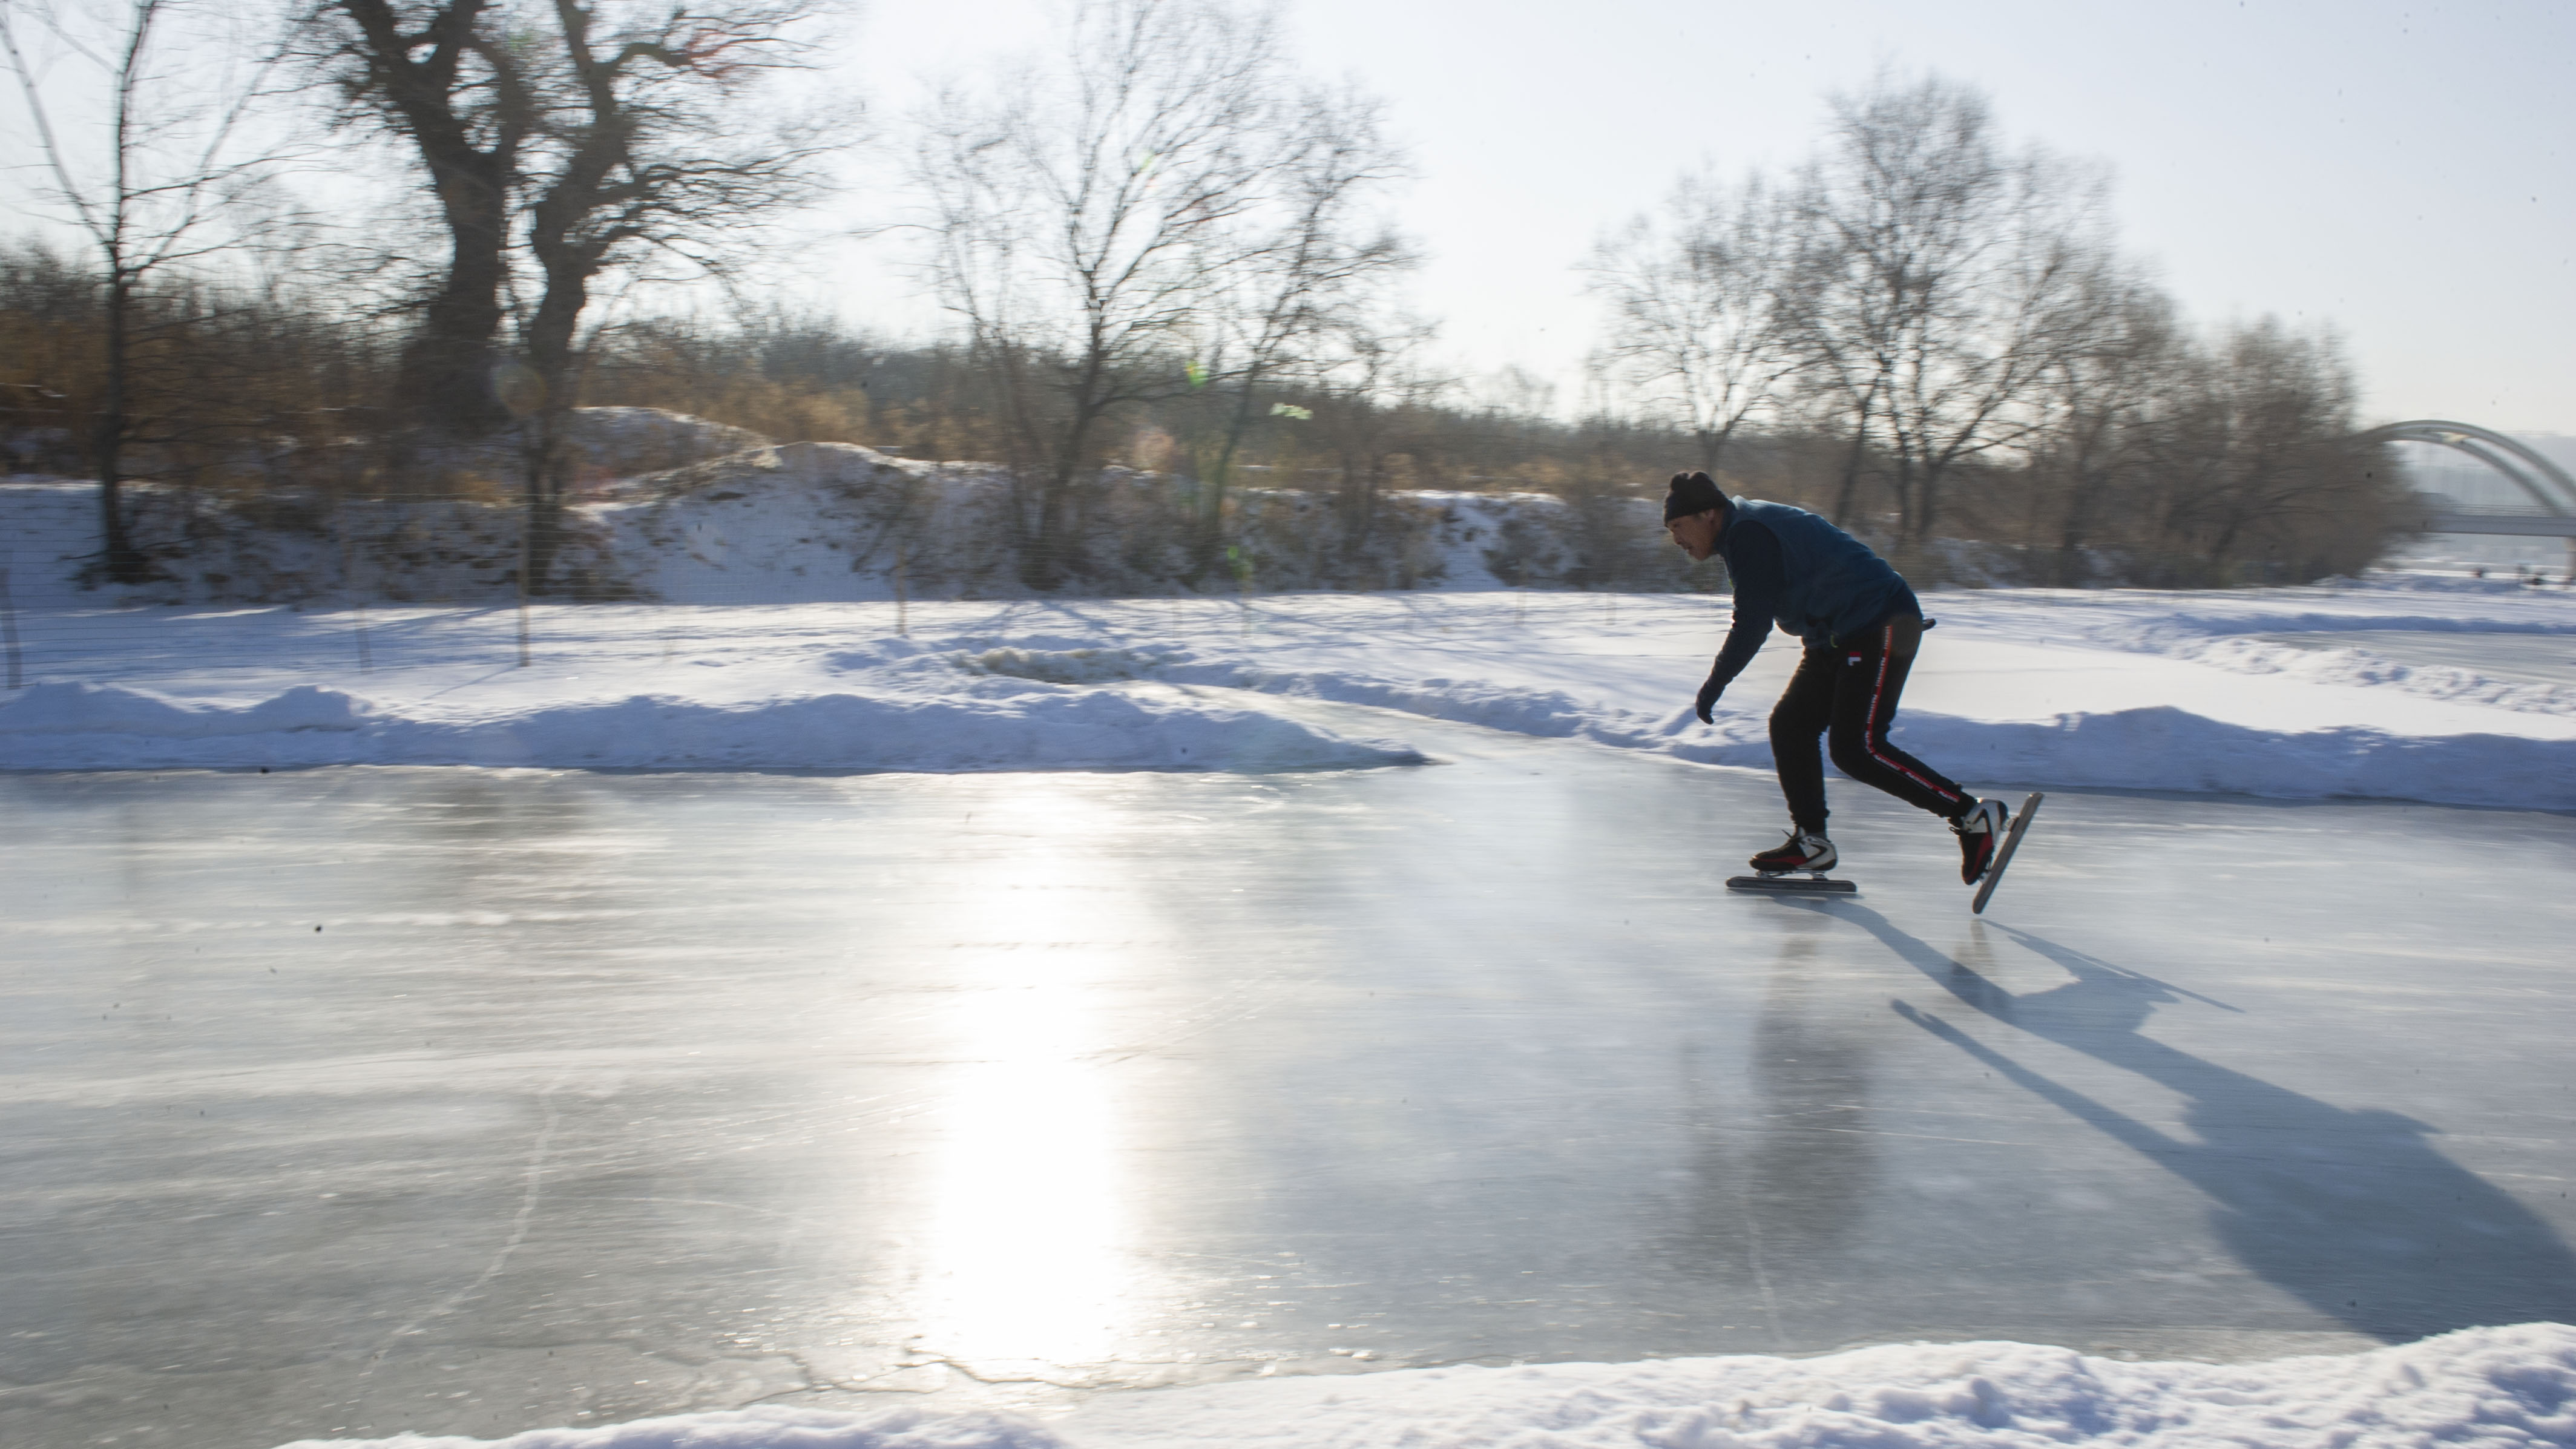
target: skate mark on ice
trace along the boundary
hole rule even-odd
[[[509,1260],[528,1237],[542,1192],[543,1178],[553,1139],[562,1117],[552,1098],[570,1075],[567,1068],[539,1091],[537,1100],[543,1112],[543,1120],[529,1151],[521,1197],[504,1242],[473,1280],[418,1316],[389,1333],[369,1356],[369,1373],[401,1339],[420,1333],[428,1323],[452,1312],[471,1301],[505,1270]]]

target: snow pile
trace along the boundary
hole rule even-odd
[[[247,704],[179,700],[126,686],[54,683],[31,686],[0,708],[0,757],[16,768],[119,768],[228,765],[449,764],[599,768],[814,768],[887,770],[1305,770],[1419,764],[1423,756],[1401,743],[1352,739],[1259,711],[1229,708],[1174,694],[1019,688],[912,697],[886,692],[826,692],[731,702],[652,694],[546,702],[519,709],[478,712],[394,707],[307,685]]]
[[[87,609],[56,600],[19,610],[27,690],[0,696],[0,769],[402,763],[921,770],[1356,768],[1421,758],[1402,716],[1750,769],[1770,768],[1767,715],[1799,651],[1776,637],[1703,726],[1686,707],[1728,622],[1724,599],[1671,595],[1392,592],[1167,599],[709,606],[543,605],[529,611],[529,667],[519,667],[516,610]],[[2219,592],[2000,590],[1927,594],[1940,626],[1927,635],[1894,732],[1901,745],[1985,794],[2052,785],[2396,799],[2576,811],[2576,595],[2485,580],[2401,577],[2332,587]],[[720,471],[661,500],[673,539],[730,503]],[[718,566],[683,548],[657,579],[676,590],[713,589]],[[836,476],[815,477],[814,506],[834,506]]]
[[[2296,644],[2276,639],[2228,637],[2182,652],[2182,656],[2238,672],[2288,675],[2314,683],[2362,686],[2390,686],[2411,694],[2535,713],[2576,714],[2576,686],[2503,677],[2478,667],[2403,662],[2373,651],[2374,640],[2355,640],[2348,644],[2304,640]],[[2576,636],[2554,636],[2566,642],[2565,657],[2576,660]]]
[[[1966,780],[2054,782],[2093,787],[2245,794],[2285,798],[2380,797],[2516,808],[2576,809],[2576,741],[2492,733],[2416,736],[2360,725],[2288,731],[2209,718],[2183,708],[2155,707],[2100,713],[2066,713],[2045,721],[1976,721],[1936,716],[1918,716],[1900,733],[1903,747]]]
[[[311,731],[354,731],[366,725],[371,708],[345,694],[311,685],[298,686],[243,708],[210,702],[175,700],[133,689],[76,683],[34,685],[0,708],[0,733],[28,735],[116,735],[166,739],[194,739]]]
[[[768,1406],[592,1428],[539,1430],[495,1441],[407,1436],[373,1442],[391,1449],[459,1449],[486,1443],[513,1449],[1157,1449],[1185,1445],[1263,1446],[1268,1449],[1454,1449],[1505,1445],[1549,1449],[2025,1449],[2076,1445],[2135,1449],[2344,1449],[2348,1447],[2576,1445],[2576,1327],[2538,1324],[2472,1330],[2356,1355],[2238,1364],[2120,1362],[2059,1348],[2003,1343],[1887,1346],[1804,1360],[1746,1357],[1490,1368],[1466,1367],[1276,1380],[1105,1397],[1051,1425],[988,1414],[941,1415],[910,1408],[862,1415]]]
[[[1004,647],[958,656],[960,666],[977,673],[1071,685],[1096,684],[1144,677],[1163,669],[1172,657],[1123,649],[1080,648],[1056,650]],[[865,656],[843,656],[845,662],[862,662]]]

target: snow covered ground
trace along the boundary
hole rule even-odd
[[[1388,738],[1357,738],[1298,717],[1304,696],[1737,768],[1768,768],[1765,716],[1797,653],[1777,636],[1704,727],[1685,708],[1727,621],[1724,597],[1493,592],[1273,595],[1242,598],[701,606],[548,604],[529,611],[529,664],[518,665],[520,617],[513,609],[21,608],[23,686],[0,703],[0,768],[47,769],[458,763],[563,767],[911,770],[1355,768],[1420,761],[1392,718]],[[2331,587],[2219,592],[2000,590],[1940,592],[1897,738],[1964,781],[1998,790],[2063,785],[2576,809],[2576,594],[2454,572],[2416,571]]]
[[[2144,1449],[2394,1449],[2398,1446],[2535,1446],[2576,1444],[2576,1327],[2544,1324],[2468,1331],[2360,1355],[2292,1358],[2257,1364],[2129,1363],[2016,1343],[1885,1346],[1805,1360],[1749,1356],[1652,1362],[1415,1370],[1369,1376],[1291,1379],[1106,1399],[1051,1425],[1005,1416],[932,1414],[913,1409],[866,1415],[762,1408],[521,1434],[499,1442],[408,1436],[374,1443],[417,1449],[496,1443],[515,1449],[1163,1449],[1167,1446],[1268,1446],[1272,1449],[1467,1449],[2025,1449],[2079,1444]]]

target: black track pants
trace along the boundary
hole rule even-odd
[[[1770,717],[1769,730],[1778,776],[1796,827],[1822,834],[1828,814],[1818,736],[1830,733],[1831,759],[1844,774],[1932,813],[1952,818],[1974,803],[1955,783],[1889,743],[1887,733],[1922,636],[1920,618],[1900,616],[1865,632],[1846,647],[1806,648],[1791,681]]]

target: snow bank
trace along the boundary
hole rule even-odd
[[[0,734],[81,736],[114,735],[161,739],[198,739],[312,731],[355,731],[366,725],[370,707],[338,691],[306,685],[247,706],[174,700],[142,691],[113,686],[70,683],[34,685],[0,708]]]
[[[124,686],[59,683],[32,686],[0,709],[0,759],[17,768],[70,769],[256,765],[439,764],[597,768],[812,768],[890,771],[1031,770],[1310,770],[1422,763],[1422,756],[1403,744],[1346,738],[1280,717],[1183,698],[1091,691],[1022,692],[997,698],[907,698],[839,691],[727,703],[663,695],[546,703],[476,717],[409,712],[308,685],[247,704],[179,700]]]
[[[1776,637],[1703,726],[1686,709],[1728,622],[1725,599],[1681,595],[1399,592],[1176,599],[699,605],[540,605],[529,613],[531,664],[520,668],[516,610],[99,609],[54,601],[18,610],[28,689],[0,697],[0,769],[450,763],[568,767],[946,770],[1359,768],[1422,758],[1401,717],[1338,721],[1309,700],[1742,769],[1771,767],[1766,716],[1799,651]],[[2576,811],[2576,594],[2495,580],[2402,576],[2330,587],[2222,592],[1991,590],[1927,595],[1937,619],[1907,690],[1894,738],[1984,794],[2054,786],[2385,798]],[[688,530],[721,512],[732,460],[674,494],[657,527],[672,530],[655,588],[712,594],[723,561]],[[807,485],[819,510],[839,485],[819,473]]]
[[[2418,737],[2362,726],[2286,732],[2230,723],[2169,706],[2097,714],[2066,714],[2041,722],[1979,721],[1937,716],[1916,717],[1900,733],[1903,747],[1961,777],[1984,782],[2033,781],[2102,788],[2231,793],[2286,798],[2353,797],[2411,799],[2512,808],[2576,809],[2576,742],[2485,733]]]
[[[2204,647],[2230,641],[2155,635],[2164,656],[2016,643],[2012,615],[2025,600],[2010,594],[1941,597],[1949,622],[1930,642],[1894,736],[1901,745],[1973,786],[2041,785],[2218,792],[2287,798],[2376,797],[2517,808],[2576,809],[2576,686],[2508,683],[2464,669],[2409,669],[2354,650],[2277,649],[2289,659]],[[1215,631],[1137,648],[999,648],[973,656],[972,667],[1070,683],[1140,678],[1365,705],[1508,732],[1662,753],[1697,763],[1769,770],[1767,714],[1778,683],[1748,678],[1725,698],[1714,726],[1699,726],[1678,702],[1703,665],[1679,637],[1665,658],[1601,657],[1550,670],[1548,626],[1502,625],[1499,604],[1449,600],[1437,610],[1454,631],[1436,645],[1369,637],[1370,624],[1352,618],[1353,640],[1228,640]],[[1640,624],[1711,643],[1721,617],[1700,604],[1660,600]],[[2279,628],[2344,622],[2314,612],[2254,614],[2237,622]],[[2566,618],[2511,617],[2528,632],[2576,623],[2565,599],[2537,600]],[[2095,623],[2096,635],[2150,633],[2125,618]],[[1785,672],[1796,647],[1776,640],[1770,668]],[[837,656],[843,667],[866,668],[865,650]],[[2083,636],[2060,620],[2054,637]],[[2092,708],[2057,708],[2069,695]]]
[[[2043,1446],[2118,1446],[2122,1449],[2403,1449],[2407,1446],[2564,1446],[2576,1444],[2576,1327],[2538,1324],[2472,1330],[2356,1355],[2238,1364],[2120,1362],[2057,1348],[2008,1343],[1887,1346],[1804,1360],[1746,1357],[1490,1368],[1467,1367],[1266,1381],[1105,1397],[1051,1425],[986,1414],[945,1416],[909,1408],[861,1415],[769,1406],[592,1428],[539,1430],[496,1441],[406,1436],[369,1442],[391,1449],[459,1449],[487,1443],[512,1449],[1138,1449],[1214,1445],[1291,1449],[1465,1449],[1469,1446],[1583,1449],[2033,1449]]]

